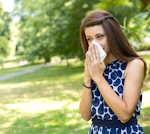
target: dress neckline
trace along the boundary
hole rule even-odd
[[[114,64],[118,61],[120,60],[115,60],[105,65],[109,65]]]

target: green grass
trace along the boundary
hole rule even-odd
[[[68,67],[60,64],[60,65],[53,67],[45,69],[41,69],[41,70],[33,73],[24,75],[0,82],[0,96],[1,94],[0,101],[0,118],[1,116],[0,124],[1,128],[0,130],[0,134],[14,134],[12,133],[22,134],[71,134],[69,133],[80,134],[87,133],[90,123],[84,122],[78,110],[79,100],[81,97],[83,77],[83,66],[72,66]]]
[[[48,68],[44,68],[35,72],[17,77],[7,80],[0,82],[0,134],[87,134],[90,126],[91,122],[87,122],[83,120],[80,114],[79,109],[79,102],[81,98],[82,91],[83,75],[84,68],[82,62],[76,62],[72,61],[72,65],[68,67],[65,62],[53,67]],[[142,116],[138,117],[139,123],[143,128],[146,134],[150,134],[150,98],[149,100],[150,92],[150,86],[149,82],[150,78],[148,76],[144,82],[143,95],[143,102],[141,115]]]

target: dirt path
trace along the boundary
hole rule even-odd
[[[142,55],[146,55],[146,54],[150,55],[150,51],[141,51],[137,52],[137,54]]]
[[[53,66],[60,63],[62,61],[60,60],[54,63],[50,63],[45,65],[40,66],[27,70],[19,72],[13,74],[2,76],[0,77],[0,81],[8,79],[19,76],[25,74],[34,72],[41,69],[41,68],[45,68]]]

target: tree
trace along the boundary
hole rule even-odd
[[[19,40],[17,45],[18,49],[18,54],[19,52],[21,53],[33,58],[37,57],[40,58],[44,58],[46,63],[47,62],[49,61],[50,57],[57,55],[61,57],[62,58],[68,58],[76,56],[83,58],[84,56],[81,48],[79,36],[79,29],[81,22],[81,21],[84,17],[86,12],[97,2],[97,0],[89,1],[91,0],[86,1],[76,0],[77,1],[72,0],[68,1],[69,0],[44,0],[46,1],[38,0],[15,0],[16,4],[16,9],[15,7],[14,14],[20,15],[20,20],[18,24],[19,29],[20,33],[20,40]],[[20,48],[24,48],[21,52]],[[33,5],[35,6],[30,6]]]
[[[20,17],[20,21],[18,22],[19,34],[19,39],[17,45],[18,54],[23,54],[27,56],[30,60],[34,60],[36,57],[45,59],[45,62],[49,62],[51,57],[56,55],[62,58],[69,58],[77,56],[81,59],[85,58],[84,57],[80,43],[79,34],[79,28],[82,20],[85,16],[88,11],[95,9],[103,9],[107,10],[112,13],[122,26],[123,29],[127,37],[140,41],[139,34],[140,36],[144,33],[141,33],[145,27],[145,22],[139,20],[141,19],[134,17],[142,11],[143,7],[143,3],[139,0],[119,0],[121,1],[115,0],[92,0],[94,1],[88,0],[84,1],[84,0],[29,0],[15,0],[16,5],[14,11],[14,15],[18,15]],[[141,23],[143,26],[141,27]]]
[[[9,48],[10,32],[10,26],[9,28],[11,20],[11,15],[10,13],[3,10],[2,6],[2,2],[0,0],[0,55],[1,57],[5,57],[8,56],[10,48]]]

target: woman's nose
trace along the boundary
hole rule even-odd
[[[100,41],[98,41],[96,39],[92,40],[92,41],[91,45],[93,42],[94,41],[98,44],[100,45]]]

